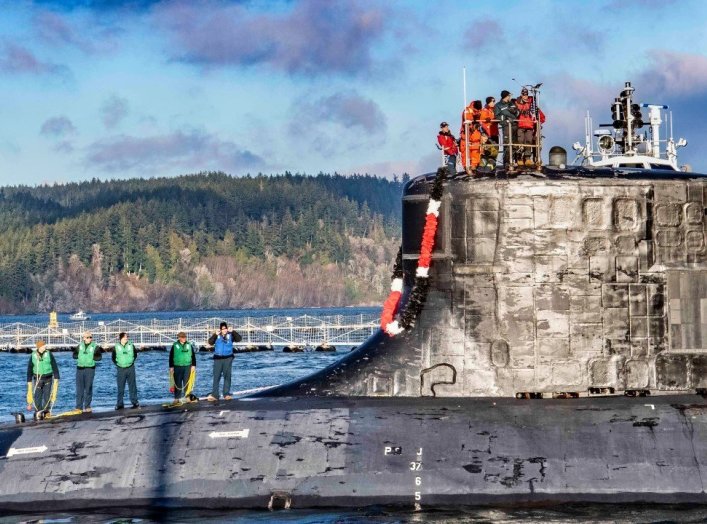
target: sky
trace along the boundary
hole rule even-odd
[[[284,173],[365,173],[388,177],[433,171],[441,160],[435,145],[440,121],[449,121],[456,134],[464,102],[463,71],[466,67],[467,100],[499,95],[504,88],[517,95],[520,84],[544,83],[538,99],[547,119],[544,129],[545,146],[562,145],[573,159],[572,143],[584,137],[584,115],[588,109],[597,123],[609,122],[609,106],[626,81],[632,81],[639,102],[669,104],[674,114],[674,135],[689,140],[678,159],[698,171],[707,171],[707,161],[700,153],[707,141],[707,3],[702,0],[530,0],[482,1],[310,0],[306,1],[146,0],[0,0],[0,185],[59,183],[84,180],[168,176],[216,170],[236,175]]]

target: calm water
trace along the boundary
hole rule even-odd
[[[357,511],[293,511],[271,513],[266,511],[202,512],[181,511],[168,513],[112,512],[14,516],[0,517],[0,524],[24,522],[67,523],[139,523],[167,522],[202,523],[267,523],[274,522],[303,524],[401,523],[416,522],[429,523],[519,523],[523,522],[544,523],[658,523],[677,522],[698,523],[707,522],[707,507],[672,507],[584,505],[563,507],[525,509],[511,508],[472,508],[416,513],[375,508]],[[326,353],[313,352],[289,354],[277,351],[239,354],[234,361],[233,388],[236,392],[283,383],[306,375],[325,366],[344,355],[348,350]],[[92,314],[92,320],[100,320],[158,318],[163,319],[176,318],[245,317],[353,314],[377,312],[376,308],[319,308],[307,309],[221,311],[191,311],[163,313]],[[12,412],[24,409],[28,355],[0,353],[0,367],[3,371],[0,383],[0,422],[13,422]],[[171,401],[168,380],[168,352],[146,352],[139,355],[136,365],[140,402],[145,404]],[[97,366],[93,405],[95,411],[112,410],[116,402],[115,368],[108,353]],[[69,353],[55,353],[61,373],[59,396],[54,412],[58,413],[74,409],[75,362]],[[206,396],[211,386],[211,355],[204,353],[197,356],[197,394]],[[47,315],[0,317],[0,322],[46,322]],[[60,315],[59,321],[68,321],[68,315]]]
[[[306,375],[329,364],[348,352],[349,348],[330,353],[311,352],[297,353],[282,353],[279,347],[275,351],[238,354],[234,360],[232,390],[236,392],[280,384]],[[101,320],[155,318],[202,318],[282,316],[354,314],[376,312],[377,308],[318,308],[310,309],[220,311],[185,311],[174,313],[93,314],[91,320]],[[14,420],[12,413],[23,409],[26,392],[26,372],[29,354],[15,354],[0,352],[0,367],[3,378],[0,382],[0,423]],[[139,400],[144,404],[170,401],[168,370],[168,352],[140,352],[136,364]],[[97,363],[92,406],[95,411],[112,410],[116,404],[115,366],[106,352],[102,361]],[[55,352],[61,376],[58,398],[53,413],[59,413],[73,409],[75,405],[75,379],[76,363],[70,352]],[[197,358],[197,378],[194,393],[204,397],[210,392],[212,376],[212,353],[198,353]],[[47,320],[46,315],[18,317],[0,317],[0,322],[34,322]],[[126,389],[125,405],[129,405]]]

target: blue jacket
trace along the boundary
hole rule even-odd
[[[234,330],[228,332],[225,336],[219,335],[212,335],[209,339],[209,344],[214,344],[214,358],[225,358],[233,356],[233,343],[241,341],[242,337]]]

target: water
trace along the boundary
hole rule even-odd
[[[283,511],[271,513],[266,511],[158,511],[123,510],[77,513],[40,514],[0,517],[0,524],[25,522],[84,523],[152,522],[215,523],[268,523],[272,522],[305,524],[412,523],[491,523],[628,523],[707,522],[707,507],[624,505],[605,505],[593,504],[538,508],[458,508],[417,513],[379,508],[360,510]],[[284,353],[280,351],[238,354],[235,359],[233,373],[233,391],[241,391],[283,383],[306,375],[327,365],[344,355],[349,350],[340,350],[334,353]],[[101,320],[158,318],[163,319],[177,318],[244,317],[355,314],[376,312],[377,308],[319,308],[313,309],[160,312],[109,314],[92,314],[92,320]],[[24,409],[28,355],[0,353],[0,367],[3,371],[3,379],[0,383],[0,422],[12,422],[12,412]],[[146,352],[139,355],[136,365],[140,401],[145,405],[170,401],[168,377],[168,352]],[[110,354],[104,354],[104,360],[97,364],[93,403],[94,411],[112,410],[116,402],[115,368],[110,359]],[[74,408],[75,362],[69,353],[55,353],[61,374],[59,397],[53,412],[60,413]],[[197,354],[197,379],[195,392],[200,395],[208,394],[211,386],[211,354]],[[0,317],[0,322],[46,322],[47,315]],[[60,315],[59,321],[68,321],[68,315]]]
[[[232,390],[236,392],[280,384],[302,377],[329,364],[344,355],[350,348],[342,348],[335,352],[282,353],[280,347],[271,352],[242,353],[236,356],[233,367]],[[92,314],[92,320],[115,320],[119,318],[133,320],[148,318],[202,318],[282,316],[356,314],[376,312],[377,308],[318,308],[310,309],[215,311],[195,311],[117,314]],[[0,382],[0,423],[15,420],[12,413],[25,409],[26,383],[26,373],[29,355],[0,352],[0,367],[3,371],[3,378]],[[139,400],[143,404],[164,403],[172,399],[169,389],[168,352],[152,351],[139,353],[136,363],[136,370]],[[95,411],[111,410],[116,406],[117,390],[115,378],[115,367],[111,360],[110,353],[103,353],[103,360],[97,363],[92,406]],[[75,408],[75,381],[76,363],[70,352],[55,352],[55,356],[61,375],[58,398],[53,410],[55,414],[71,410]],[[194,393],[205,397],[211,390],[212,372],[212,353],[197,353],[197,375]],[[46,321],[46,316],[27,316],[23,317],[0,317],[0,321],[29,322]],[[127,390],[125,404],[129,405]]]
[[[239,391],[280,384],[306,375],[314,370],[322,368],[343,355],[345,350],[329,353],[312,352],[294,353],[283,353],[279,351],[237,354],[233,366],[232,390]],[[142,404],[166,402],[172,398],[169,392],[168,352],[152,351],[139,353],[136,363],[136,371],[139,399]],[[0,353],[0,363],[4,378],[0,384],[0,423],[14,420],[11,412],[22,410],[25,405],[27,364],[30,356],[26,354],[16,354]],[[105,353],[102,361],[97,363],[92,406],[95,411],[109,410],[114,408],[117,399],[116,372],[109,353]],[[70,352],[54,353],[61,375],[58,398],[53,410],[55,414],[75,409],[75,381],[76,363]],[[212,372],[212,353],[198,353],[197,358],[197,375],[194,393],[205,397],[211,390]],[[125,404],[129,405],[126,388]]]

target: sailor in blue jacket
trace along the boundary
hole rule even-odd
[[[231,392],[231,380],[232,364],[234,356],[233,347],[233,342],[240,342],[243,338],[234,330],[229,330],[228,326],[226,322],[221,322],[219,332],[212,334],[208,341],[209,345],[214,345],[213,385],[211,394],[206,399],[210,401],[214,401],[219,399],[219,387],[221,376],[224,378],[223,393],[225,401],[232,399]]]

